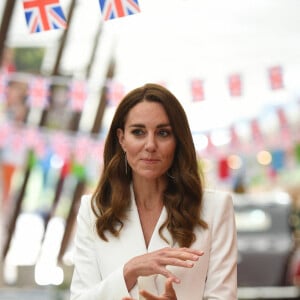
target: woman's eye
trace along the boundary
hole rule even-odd
[[[142,135],[144,132],[143,130],[139,129],[134,129],[133,131],[132,129],[132,134],[138,136]]]
[[[170,135],[171,134],[169,130],[161,130],[158,132],[159,136],[166,137]]]

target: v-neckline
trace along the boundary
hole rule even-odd
[[[157,234],[158,230],[166,216],[166,210],[164,206],[162,208],[159,216],[156,222],[153,230],[151,235],[149,239],[148,246],[144,235],[144,233],[143,228],[139,213],[135,198],[133,193],[132,202],[133,207],[134,205],[134,210],[136,214],[136,217],[138,221],[139,227],[139,231],[143,240],[143,243],[146,251],[148,252],[152,250],[155,246],[156,243],[154,241],[158,239],[153,237],[157,236]]]

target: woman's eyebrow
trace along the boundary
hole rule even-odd
[[[130,127],[134,127],[145,128],[147,127],[143,124],[138,123],[136,124],[132,124],[128,126]],[[168,123],[162,123],[164,124],[160,124],[155,127],[159,128],[170,127],[172,126]]]
[[[166,124],[161,124],[156,127],[158,128],[166,127],[170,127],[172,126],[168,123],[164,123]]]
[[[128,126],[131,127],[139,127],[143,128],[147,127],[143,124],[136,123],[138,124],[132,124]]]

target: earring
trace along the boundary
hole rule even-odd
[[[128,170],[128,166],[126,152],[124,152],[124,156],[125,168],[125,173],[127,176]]]
[[[168,172],[166,173],[168,177],[174,181],[175,181],[175,177],[173,176]]]

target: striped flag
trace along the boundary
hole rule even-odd
[[[70,157],[71,150],[72,144],[71,146],[71,141],[70,137],[65,134],[60,132],[57,132],[51,135],[50,138],[50,144],[52,149],[54,153],[61,157],[62,159],[66,159],[69,157]]]
[[[73,150],[74,157],[76,162],[80,164],[84,165],[87,158],[87,153],[90,153],[90,151],[89,151],[92,146],[91,144],[91,140],[89,137],[82,135],[80,136],[78,136],[75,140],[75,144]]]
[[[269,77],[271,88],[271,89],[276,90],[284,88],[283,73],[282,68],[279,66],[275,66],[268,69]]]
[[[233,74],[229,76],[228,81],[230,95],[234,97],[243,95],[242,94],[242,84],[241,75],[239,74]]]
[[[251,130],[253,141],[254,139],[254,144],[261,142],[262,142],[263,138],[263,136],[259,122],[257,119],[252,119],[250,123]]]
[[[85,101],[87,97],[88,93],[87,84],[85,80],[74,80],[70,83],[69,88],[69,97],[71,109],[74,111],[82,111],[84,107]]]
[[[192,100],[194,102],[203,101],[204,99],[204,91],[203,80],[195,79],[191,81]]]
[[[277,113],[279,124],[281,128],[286,127],[288,126],[288,122],[287,117],[283,108],[282,107],[278,107],[280,108],[277,108]]]
[[[228,161],[227,157],[222,157],[218,162],[218,174],[220,179],[223,180],[227,179],[230,175],[230,171],[228,163]]]
[[[238,146],[240,141],[239,142],[239,138],[237,132],[237,131],[234,125],[232,125],[229,130],[230,130],[230,133],[231,139],[230,143],[233,148]]]
[[[23,0],[23,4],[27,26],[29,27],[30,33],[40,32],[45,31],[56,29],[66,29],[67,23],[63,11],[59,3],[59,0]]]
[[[38,128],[32,127],[27,127],[25,131],[23,136],[26,143],[27,148],[35,150],[34,151],[34,154],[35,152],[39,158],[44,157],[46,154],[46,147],[47,147],[46,143],[46,139],[44,135]]]
[[[106,87],[106,100],[109,105],[113,106],[117,106],[124,96],[125,95],[124,86],[120,83],[118,81],[112,80],[107,80]]]
[[[104,20],[108,20],[122,17],[134,14],[141,12],[140,11],[139,5],[137,0],[99,0],[100,4],[100,6],[103,16]]]
[[[6,144],[11,134],[12,128],[10,124],[8,123],[4,123],[0,125],[0,147],[4,147]]]
[[[49,104],[49,97],[50,95],[49,90],[49,86],[50,84],[48,79],[41,77],[36,77],[32,79],[31,79],[29,83],[28,92],[28,96],[27,100],[29,106],[37,108],[42,108],[42,109],[48,106]]]
[[[5,101],[6,100],[6,96],[8,81],[8,77],[5,72],[0,72],[0,103]]]

